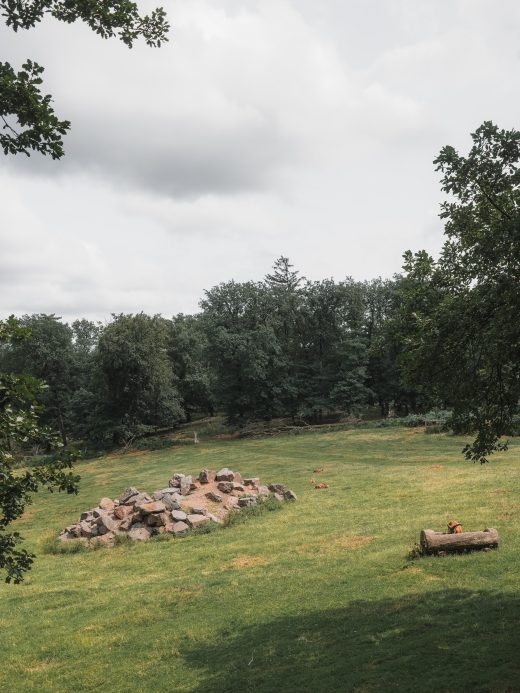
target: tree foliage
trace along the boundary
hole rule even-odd
[[[59,119],[54,113],[51,96],[41,92],[43,67],[28,58],[18,71],[8,62],[0,62],[0,119],[2,123],[0,134],[0,145],[6,155],[23,153],[29,157],[33,151],[59,160],[64,154],[63,139],[70,127],[70,121]],[[150,47],[157,47],[168,40],[169,25],[164,10],[159,7],[147,15],[141,15],[136,3],[126,0],[118,0],[107,2],[99,0],[0,0],[0,12],[7,25],[15,31],[33,28],[47,15],[67,23],[82,21],[103,38],[117,37],[130,48],[141,37]]]
[[[424,252],[405,255],[404,318],[408,325],[409,352],[404,362],[409,380],[421,384],[445,405],[452,408],[454,429],[463,432],[476,431],[475,441],[464,450],[468,459],[485,462],[489,454],[504,447],[500,437],[509,434],[520,396],[520,329],[518,319],[520,296],[518,290],[520,269],[520,132],[501,130],[487,121],[472,134],[473,146],[465,158],[452,147],[444,147],[434,163],[442,174],[442,190],[450,196],[441,206],[441,216],[445,221],[446,242],[437,263]]]
[[[17,469],[17,457],[30,442],[39,441],[49,447],[58,445],[55,437],[50,430],[41,427],[38,422],[37,397],[46,386],[30,376],[0,373],[0,570],[5,576],[6,582],[21,582],[25,573],[31,566],[34,556],[18,546],[22,539],[18,532],[6,531],[9,525],[23,514],[26,505],[31,502],[31,496],[43,486],[50,491],[57,490],[75,494],[79,477],[70,471],[73,461],[71,455],[64,455],[49,463],[26,469]],[[7,349],[26,338],[27,332],[13,319],[0,323],[0,348]]]

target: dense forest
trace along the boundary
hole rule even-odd
[[[262,282],[226,282],[206,291],[196,315],[176,315],[169,319],[158,315],[118,314],[105,325],[82,319],[69,324],[52,314],[25,315],[18,323],[27,330],[26,338],[3,345],[0,355],[0,370],[10,373],[24,373],[44,381],[46,386],[39,396],[42,422],[59,432],[65,445],[71,440],[121,444],[132,437],[170,428],[195,416],[223,413],[234,425],[253,419],[269,420],[281,416],[316,424],[332,414],[355,415],[368,405],[378,407],[384,417],[391,407],[404,413],[425,405],[415,390],[407,389],[400,374],[400,355],[404,345],[397,317],[402,304],[403,278],[357,282],[352,279],[308,281],[297,272],[286,257],[280,257]]]

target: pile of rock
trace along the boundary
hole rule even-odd
[[[118,535],[126,536],[133,540],[147,540],[153,535],[167,533],[178,536],[183,535],[195,528],[212,522],[220,523],[228,512],[250,506],[271,495],[280,502],[297,499],[296,495],[282,484],[260,485],[259,478],[244,478],[238,473],[223,467],[218,473],[204,468],[195,481],[192,476],[176,473],[170,478],[168,487],[155,491],[151,496],[133,487],[127,488],[116,500],[102,498],[97,507],[82,513],[78,522],[65,528],[58,537],[62,541],[77,540],[112,545]]]

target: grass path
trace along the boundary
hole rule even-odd
[[[459,453],[464,441],[448,436],[426,435],[416,429],[362,430],[215,443],[80,463],[81,493],[76,497],[41,494],[17,525],[36,553],[46,532],[62,528],[105,495],[115,497],[129,484],[151,491],[165,484],[172,472],[197,473],[201,467],[229,466],[245,474],[288,484],[299,496],[299,502],[221,532],[165,542],[154,542],[74,555],[40,556],[23,586],[0,585],[0,691],[8,693],[88,691],[190,693],[385,691],[520,691],[520,545],[520,445],[482,467],[464,461]],[[453,516],[467,529],[498,527],[503,546],[495,552],[407,562],[406,555],[424,526],[442,530]],[[328,482],[329,490],[313,490],[309,478]],[[316,467],[325,467],[325,473],[313,474]]]

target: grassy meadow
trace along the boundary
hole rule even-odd
[[[77,464],[82,480],[79,496],[39,494],[17,526],[39,558],[21,586],[0,584],[0,691],[8,693],[88,691],[182,693],[397,691],[520,691],[520,443],[482,467],[465,461],[460,453],[464,440],[448,435],[425,435],[421,429],[359,429],[348,431],[281,436],[259,440],[209,442],[167,450],[108,457]],[[81,511],[95,505],[102,496],[117,497],[128,484],[150,492],[165,485],[172,472],[197,473],[203,467],[217,469],[224,465],[264,481],[285,483],[297,493],[300,501],[235,526],[205,535],[117,547],[67,555],[45,555],[41,550],[45,537],[75,520]],[[499,551],[407,561],[407,555],[423,527],[442,530],[453,516],[468,530],[497,526],[503,543]],[[314,490],[310,478],[330,484],[328,489]]]

